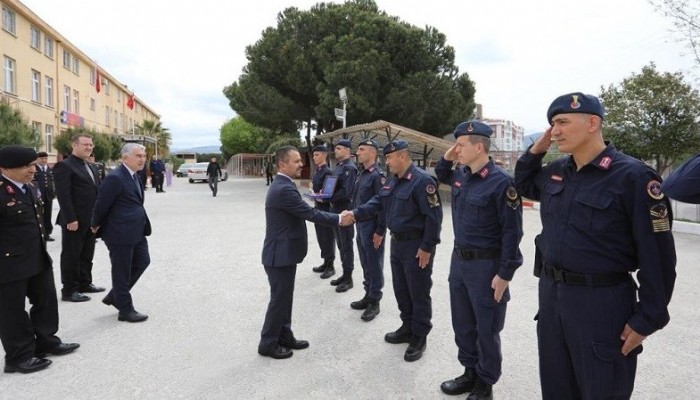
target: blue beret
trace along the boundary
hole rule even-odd
[[[33,148],[16,145],[10,145],[0,149],[0,167],[11,169],[12,168],[18,168],[26,166],[37,160],[37,153]]]
[[[372,139],[364,139],[358,144],[358,148],[360,146],[371,146],[375,148],[376,149],[378,149],[378,145],[376,141]]]
[[[554,116],[564,113],[585,113],[599,116],[601,119],[604,118],[604,109],[598,98],[594,96],[584,94],[579,92],[575,92],[561,96],[555,99],[550,106],[547,113],[547,118],[550,124]]]
[[[486,137],[490,137],[492,135],[493,131],[491,127],[481,122],[474,120],[469,120],[459,124],[454,131],[454,137],[457,138],[464,135],[478,135]]]
[[[407,142],[403,140],[395,140],[390,142],[383,148],[383,152],[385,156],[396,151],[405,149],[409,148],[409,146]]]
[[[313,147],[312,152],[328,152],[328,149],[326,145],[325,144],[321,144],[319,145],[315,145],[317,146]]]
[[[336,145],[336,146],[338,145],[346,147],[352,149],[352,145],[350,140],[346,139],[341,139],[343,140],[338,141]]]

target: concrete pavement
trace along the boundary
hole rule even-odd
[[[443,243],[438,247],[433,276],[433,327],[423,359],[413,363],[403,361],[405,346],[385,343],[382,336],[400,326],[386,251],[385,272],[386,284],[379,317],[368,323],[360,320],[361,312],[350,309],[349,303],[362,297],[361,269],[356,255],[355,288],[341,295],[310,269],[321,261],[312,227],[309,223],[309,254],[297,271],[293,324],[296,337],[311,341],[310,349],[297,351],[290,360],[275,360],[257,355],[259,334],[269,296],[267,280],[260,262],[264,228],[264,201],[266,190],[264,179],[232,179],[219,184],[219,195],[213,199],[206,184],[191,184],[179,177],[165,193],[146,192],[146,205],[155,231],[149,239],[152,263],[132,292],[137,310],[150,316],[147,322],[134,324],[117,321],[116,310],[101,303],[99,293],[86,303],[59,303],[61,339],[82,344],[74,354],[52,358],[54,362],[47,370],[30,375],[0,374],[0,399],[278,399],[434,399],[465,398],[442,395],[439,384],[462,373],[451,327],[447,278],[453,234],[449,205],[444,206]],[[698,328],[700,237],[676,232],[678,259],[676,290],[671,305],[672,320],[666,328],[646,340],[638,369],[634,399],[682,399],[698,397],[695,370],[700,363],[700,335]],[[532,276],[533,238],[541,229],[537,210],[525,210],[525,235],[521,247],[526,261],[512,282],[506,325],[502,336],[504,360],[502,378],[493,390],[497,399],[535,399],[540,397],[534,317],[537,307],[537,280]],[[95,256],[94,284],[110,287],[109,260],[105,245],[98,243]],[[49,245],[59,290],[60,230]]]

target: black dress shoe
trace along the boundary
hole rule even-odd
[[[421,337],[413,336],[409,345],[404,355],[404,361],[411,362],[419,360],[422,356],[426,348],[427,344],[427,338],[424,336]]]
[[[474,388],[470,394],[467,398],[467,400],[493,400],[492,385],[485,382],[479,378],[477,378],[475,383]]]
[[[412,335],[411,329],[409,323],[404,323],[399,329],[393,332],[387,333],[385,336],[385,341],[393,344],[408,343],[411,341]]]
[[[474,388],[476,377],[475,368],[465,368],[464,374],[454,379],[443,382],[440,387],[443,392],[449,395],[456,395],[471,392]]]
[[[116,306],[114,302],[114,299],[109,295],[107,295],[101,300],[103,304],[110,306],[114,306],[116,309]]]
[[[258,354],[276,359],[285,359],[290,357],[294,354],[291,349],[282,346],[278,345],[273,345],[268,347],[264,347],[258,346]]]
[[[97,287],[92,284],[90,284],[85,286],[81,286],[79,292],[84,293],[97,293],[105,291],[106,289],[101,287]]]
[[[76,291],[77,292],[74,292],[69,295],[62,295],[61,299],[62,301],[73,302],[82,302],[89,301],[91,297],[82,294]]]
[[[23,373],[30,373],[34,372],[39,371],[49,366],[53,361],[41,358],[33,358],[25,362],[18,364],[13,365],[11,364],[6,364],[4,368],[4,373],[12,373],[16,372]]]
[[[343,282],[338,285],[335,290],[336,292],[340,293],[345,292],[354,287],[352,278],[348,276],[348,277],[345,278]]]
[[[45,350],[41,350],[37,349],[35,352],[35,356],[38,358],[43,358],[49,355],[64,355],[72,352],[81,346],[77,343],[62,343],[52,348]]]
[[[132,323],[145,321],[148,317],[147,315],[139,313],[140,312],[135,311],[131,311],[131,312],[123,314],[124,313],[119,313],[118,317],[118,321],[121,321],[132,322]]]
[[[309,342],[305,340],[298,340],[293,337],[291,338],[279,339],[279,345],[282,347],[297,350],[305,349],[309,347]]]

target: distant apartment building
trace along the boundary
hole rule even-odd
[[[43,138],[40,150],[48,152],[52,160],[56,159],[56,151],[53,147],[53,136],[69,128],[83,127],[98,132],[122,135],[127,139],[131,138],[135,126],[147,121],[159,122],[160,116],[131,92],[125,84],[121,83],[19,1],[15,0],[0,0],[2,16],[0,35],[0,55],[2,63],[2,76],[0,80],[0,100],[19,110],[29,121],[35,132]]]
[[[481,121],[490,126],[494,131],[491,137],[492,145],[492,149],[502,151],[520,151],[523,144],[524,128],[511,121],[502,119],[494,119],[486,118]]]

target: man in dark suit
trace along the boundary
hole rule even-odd
[[[163,187],[164,178],[165,174],[165,167],[164,163],[160,160],[158,156],[154,156],[153,160],[150,163],[150,169],[152,181],[152,186],[156,188],[156,193],[160,193],[164,192]]]
[[[30,183],[35,173],[37,154],[32,148],[12,145],[0,149],[0,338],[5,351],[5,373],[28,373],[42,370],[51,364],[46,355],[60,355],[70,353],[80,346],[76,343],[63,343],[56,335],[58,328],[58,311],[51,259],[47,251],[43,233],[42,203],[39,197],[37,187]],[[26,301],[28,297],[32,306],[29,314],[25,311]]]
[[[266,197],[265,209],[266,219],[266,232],[262,254],[262,260],[271,290],[271,296],[261,334],[261,338],[258,349],[258,354],[278,359],[292,357],[292,349],[304,349],[310,345],[307,341],[296,339],[291,328],[292,305],[296,270],[297,264],[303,261],[307,253],[307,232],[305,220],[335,226],[340,223],[339,215],[321,211],[313,208],[303,200],[293,180],[300,177],[303,164],[300,154],[295,147],[287,146],[279,149],[275,155],[278,167],[277,178],[273,180]]]
[[[100,292],[106,289],[92,285],[92,266],[95,244],[95,237],[90,228],[90,222],[92,211],[100,184],[99,175],[93,164],[87,162],[93,149],[92,137],[85,134],[78,134],[71,139],[72,153],[68,158],[56,164],[54,168],[54,178],[57,196],[60,208],[58,221],[62,229],[61,278],[63,286],[61,300],[72,302],[90,301],[90,297],[83,294]]]
[[[122,164],[106,177],[100,188],[92,216],[92,231],[105,242],[108,248],[112,267],[112,289],[102,301],[108,305],[116,307],[119,311],[118,321],[137,322],[145,321],[149,316],[137,312],[134,308],[130,291],[150,263],[150,258],[146,236],[151,234],[151,225],[143,205],[144,201],[144,194],[137,171],[143,169],[146,161],[145,146],[133,143],[126,143],[122,149]]]
[[[44,208],[43,221],[46,242],[55,240],[50,236],[53,230],[52,217],[52,208],[53,200],[55,197],[55,191],[53,174],[53,170],[48,164],[48,154],[42,151],[38,153],[38,156],[36,166],[36,172],[34,178],[36,185],[39,189]]]

